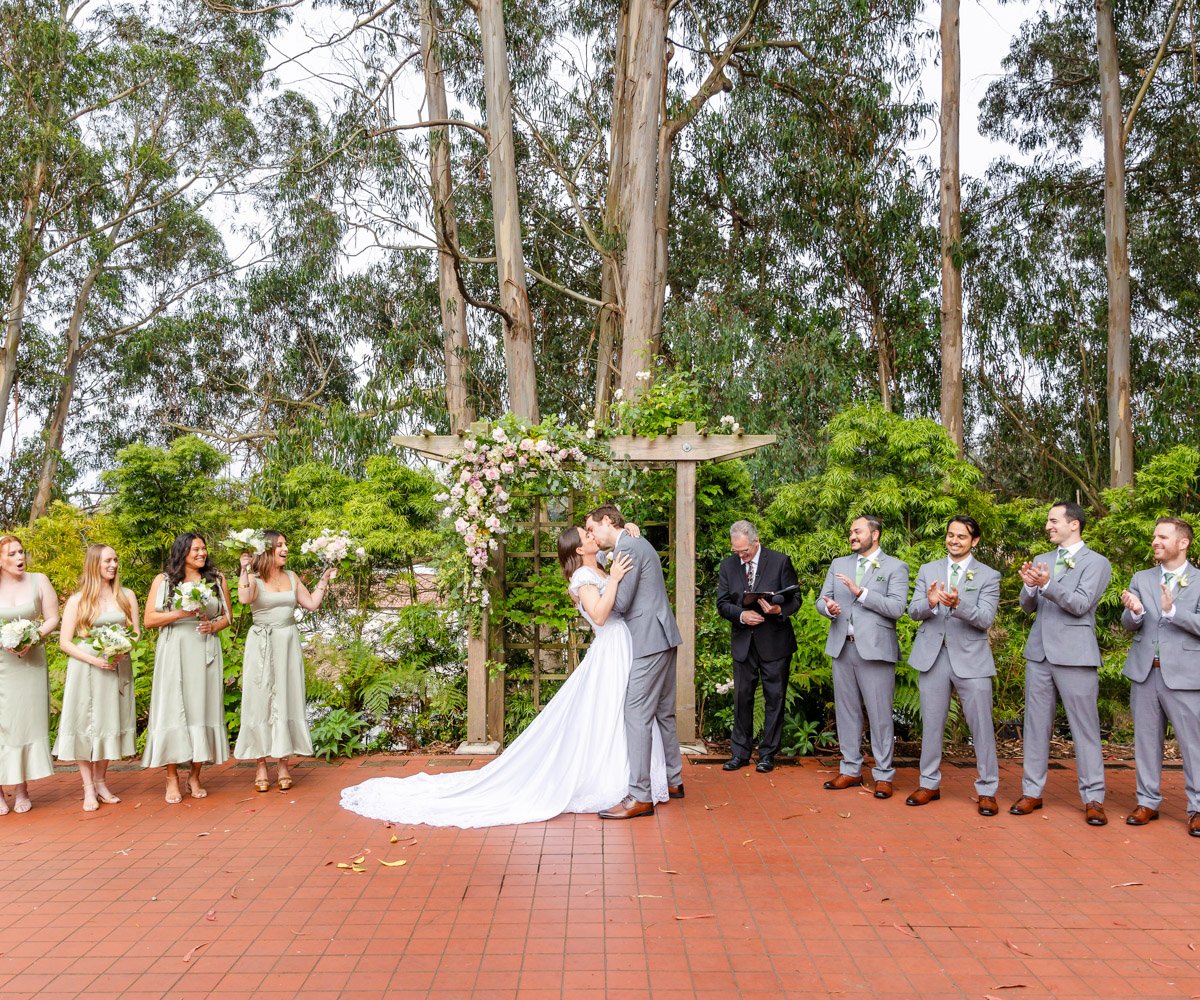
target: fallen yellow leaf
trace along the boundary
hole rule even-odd
[[[406,865],[408,863],[404,858],[396,861],[386,861],[382,859],[378,859],[381,865],[389,867],[398,867]]]
[[[393,835],[390,839],[390,844],[394,844],[399,842],[399,838],[397,836]]]

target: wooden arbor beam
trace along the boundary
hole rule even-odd
[[[675,466],[676,517],[675,550],[675,612],[683,640],[677,656],[677,728],[681,747],[703,753],[696,728],[695,682],[696,568],[695,492],[698,463],[708,461],[719,462],[747,456],[777,440],[776,435],[710,434],[698,431],[694,423],[686,421],[673,434],[650,437],[618,436],[607,440],[613,459],[645,464]],[[481,634],[470,636],[468,646],[468,737],[458,752],[477,753],[498,751],[498,741],[488,741],[487,710],[489,695],[496,698],[495,684],[490,692],[487,671],[487,609]],[[436,461],[445,461],[461,447],[466,431],[453,435],[400,435],[392,438],[392,443]]]

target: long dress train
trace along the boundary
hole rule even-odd
[[[494,760],[477,771],[374,778],[342,791],[342,807],[370,818],[398,822],[470,828],[544,821],[562,813],[593,812],[614,805],[627,795],[629,776],[623,710],[632,656],[628,627],[614,615],[600,628],[581,610],[596,635],[582,662],[524,732]],[[651,771],[653,799],[659,803],[668,797],[661,738],[655,729]],[[574,596],[584,584],[596,584],[602,591],[609,581],[585,566],[572,575],[570,589]]]

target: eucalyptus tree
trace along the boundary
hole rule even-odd
[[[1179,415],[1194,404],[1198,324],[1195,307],[1200,279],[1200,87],[1194,68],[1195,28],[1185,24],[1175,0],[1137,0],[1114,9],[1116,72],[1101,69],[1093,5],[1071,0],[1026,22],[1005,63],[1006,74],[989,88],[981,124],[988,131],[1038,156],[1025,165],[998,163],[990,172],[974,231],[979,242],[965,252],[985,270],[973,284],[973,320],[983,354],[994,359],[982,381],[999,422],[995,441],[1014,436],[1031,443],[1082,490],[1097,497],[1102,486],[1126,480],[1132,471],[1132,444],[1144,456],[1182,439]],[[1128,236],[1129,296],[1123,305],[1121,243]],[[1042,302],[1040,315],[1011,300],[1014,295]],[[1036,245],[1054,249],[1041,261],[1027,250]],[[1108,150],[1102,163],[1087,155],[1096,145]],[[1054,425],[1030,416],[1057,413]],[[1028,372],[1023,388],[1013,377]],[[1119,91],[1120,109],[1110,106]]]
[[[36,0],[5,7],[5,18],[17,28],[10,52],[14,73],[4,99],[25,98],[24,110],[17,115],[16,184],[4,192],[5,212],[21,207],[10,300],[8,353],[20,364],[14,333],[38,338],[36,354],[54,359],[42,439],[43,455],[30,517],[36,518],[49,504],[79,383],[89,359],[119,354],[131,336],[234,267],[207,212],[258,165],[259,148],[250,109],[262,86],[268,20],[254,28],[195,1],[164,8],[148,3],[109,4],[92,9]]]

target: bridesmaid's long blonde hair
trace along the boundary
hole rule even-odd
[[[108,584],[101,576],[100,563],[103,552],[112,547],[104,544],[93,544],[88,547],[78,585],[79,603],[76,631],[79,636],[87,636],[95,619],[102,613],[104,591]],[[132,627],[134,615],[133,606],[121,585],[119,571],[112,584],[115,602],[124,614],[127,626]]]

